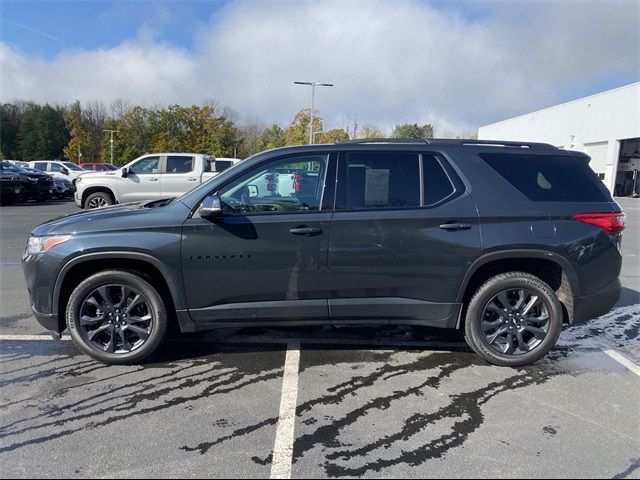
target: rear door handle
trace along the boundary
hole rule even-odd
[[[322,231],[320,228],[308,227],[301,226],[299,227],[290,229],[289,232],[295,235],[300,235],[309,236],[316,235],[322,233]]]
[[[446,223],[439,226],[441,229],[450,230],[463,230],[470,229],[471,225],[470,224],[462,223]]]
[[[151,178],[148,180],[154,182],[160,180],[157,178]]]
[[[197,178],[193,177],[190,177],[186,179],[189,181],[197,181]]]

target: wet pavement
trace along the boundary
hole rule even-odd
[[[0,214],[0,477],[270,477],[284,452],[288,455],[292,477],[525,477],[548,478],[599,477],[640,478],[640,376],[610,356],[613,351],[640,365],[640,248],[634,239],[640,238],[640,201],[620,200],[630,217],[624,243],[623,296],[614,311],[590,323],[564,331],[556,350],[535,365],[518,369],[491,367],[477,358],[455,334],[410,327],[323,327],[226,330],[176,337],[144,365],[107,367],[80,354],[69,340],[49,341],[30,315],[26,291],[18,263],[28,231],[39,222],[76,209],[72,203],[2,207]],[[281,446],[282,406],[292,394],[294,407],[292,441]],[[292,351],[300,353],[291,378],[285,374]],[[282,378],[295,379],[292,392]]]

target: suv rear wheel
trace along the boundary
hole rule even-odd
[[[466,315],[465,338],[470,347],[485,360],[495,365],[516,367],[526,365],[538,360],[552,349],[561,333],[563,320],[561,304],[552,288],[536,276],[522,272],[510,272],[495,276],[481,286],[470,301]]]
[[[166,308],[157,290],[143,278],[131,272],[119,270],[110,270],[95,274],[80,283],[72,293],[69,300],[66,313],[67,326],[74,342],[81,351],[95,359],[108,364],[123,364],[136,363],[156,351],[166,336],[167,326],[167,315]]]

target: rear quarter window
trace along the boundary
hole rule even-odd
[[[541,155],[498,153],[481,153],[480,158],[528,198],[533,201],[554,202],[604,202],[611,201],[608,191],[584,159],[574,157],[558,155]]]

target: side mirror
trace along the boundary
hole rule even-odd
[[[129,173],[129,169],[127,167],[123,167],[121,171],[121,175],[124,179],[125,178],[127,177]]]
[[[204,218],[213,219],[218,217],[222,215],[222,206],[221,201],[219,196],[215,195],[210,195],[205,197],[200,206],[198,212],[200,217]]]
[[[63,167],[61,170],[61,173],[65,175],[69,175],[69,171],[68,169]]]

